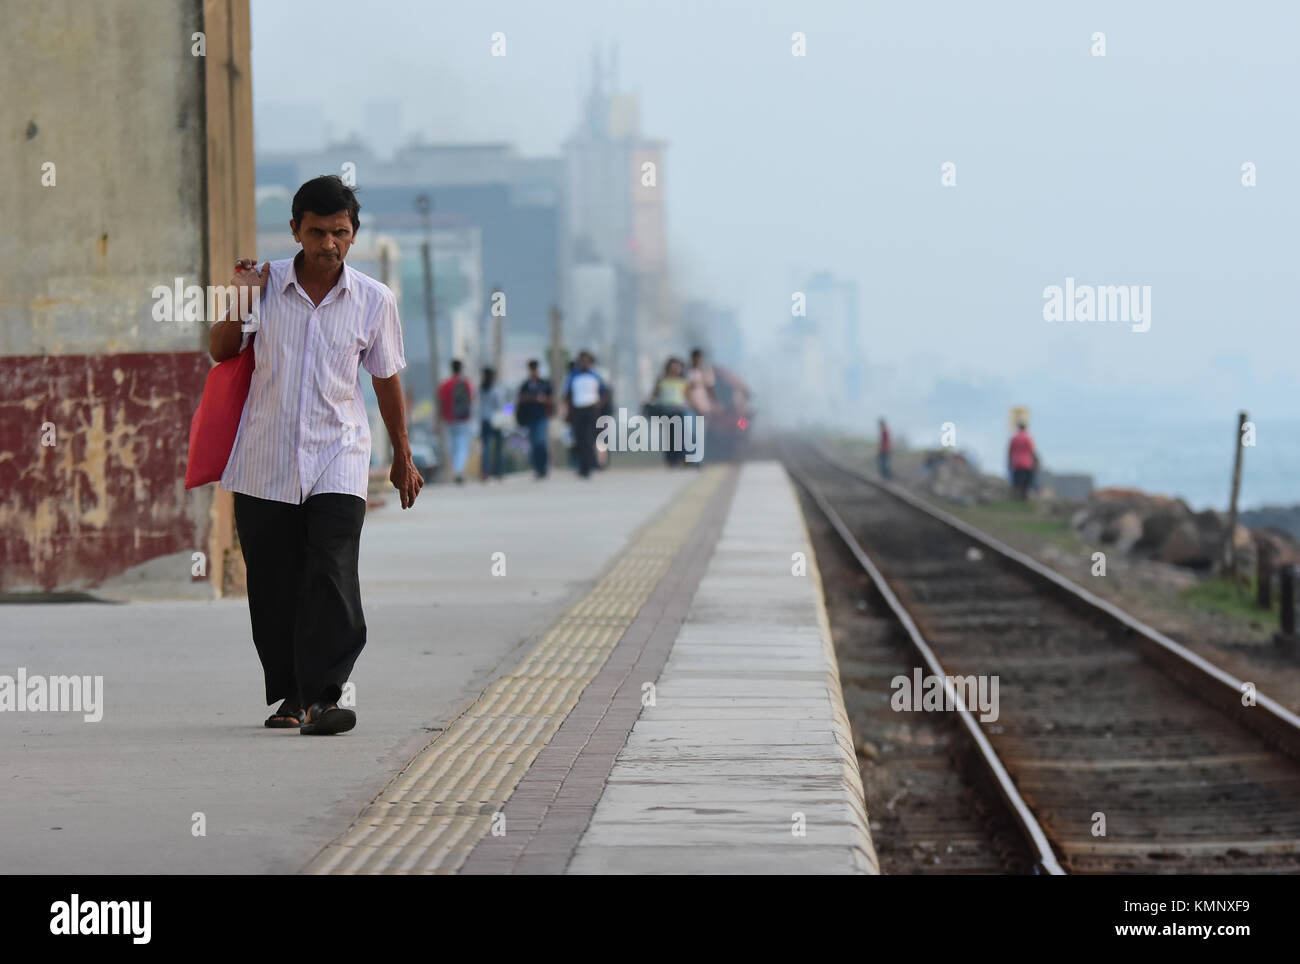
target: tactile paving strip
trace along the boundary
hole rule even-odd
[[[667,570],[726,473],[725,467],[708,467],[658,519],[643,527],[611,568],[588,593],[556,622],[515,670],[493,681],[473,704],[405,767],[342,835],[324,848],[305,868],[305,873],[454,873],[486,832],[525,772],[565,719]]]

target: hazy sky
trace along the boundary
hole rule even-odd
[[[791,292],[807,272],[822,269],[859,282],[863,342],[871,365],[900,369],[924,360],[927,370],[977,382],[995,378],[1023,394],[1055,386],[1053,405],[1144,406],[1194,418],[1244,404],[1261,413],[1293,413],[1300,340],[1294,333],[1300,257],[1299,3],[1155,2],[662,2],[315,2],[309,5],[253,0],[255,104],[318,99],[334,132],[360,131],[360,104],[373,99],[399,99],[405,128],[439,141],[510,141],[525,153],[555,153],[575,122],[594,43],[619,45],[621,85],[642,94],[642,131],[671,142],[664,172],[673,262],[680,288],[738,308],[750,345],[760,345],[789,318]],[[1043,288],[1071,276],[1080,284],[1151,284],[1152,329],[1138,334],[1119,324],[1051,324],[1043,320]],[[506,33],[507,57],[489,56],[492,32]],[[957,186],[940,186],[941,164],[956,163]],[[1258,186],[1242,188],[1241,164],[1256,164]],[[794,31],[807,34],[807,57],[790,55]],[[1091,35],[1105,32],[1107,56],[1091,57]]]

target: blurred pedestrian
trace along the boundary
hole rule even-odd
[[[884,418],[879,418],[879,438],[877,458],[879,475],[888,481],[891,477],[890,456],[892,449],[892,440]]]
[[[549,418],[553,411],[553,389],[550,381],[540,376],[539,362],[535,359],[528,362],[528,377],[521,386],[516,403],[516,421],[529,432],[530,460],[536,479],[545,478],[548,470],[548,432]]]
[[[612,396],[612,389],[599,367],[599,362],[597,357],[589,353],[591,371],[601,378],[602,382],[605,386],[605,393],[597,415],[597,423],[603,417],[617,418],[614,408],[614,402]],[[611,452],[606,445],[601,444],[598,431],[597,439],[594,449],[594,468],[603,470],[607,468],[611,458]]]
[[[596,461],[595,443],[596,439],[596,421],[609,399],[609,391],[603,380],[592,368],[592,356],[585,350],[580,352],[573,370],[566,380],[563,392],[565,400],[568,405],[574,437],[574,445],[579,477],[588,478]]]
[[[710,415],[718,408],[715,388],[716,378],[713,368],[705,362],[702,350],[698,347],[691,350],[691,366],[687,376],[688,384],[687,396],[688,404],[700,418],[701,425],[706,424]],[[705,433],[701,430],[697,434],[697,451],[699,458],[693,463],[697,468],[702,466],[705,440]]]
[[[671,356],[665,364],[663,373],[655,383],[653,395],[649,404],[650,411],[656,416],[683,419],[690,416],[687,403],[688,383],[684,373],[684,366],[681,360]],[[660,438],[663,442],[665,461],[670,468],[684,464],[685,452],[683,444],[684,428],[678,431],[675,441],[671,431],[663,428],[661,423]]]
[[[502,421],[505,416],[505,400],[503,390],[496,384],[494,368],[483,367],[479,397],[481,452],[480,479],[485,482],[492,477],[503,479],[503,458],[502,454],[503,436]]]
[[[1010,442],[1008,452],[1008,463],[1015,498],[1022,501],[1027,499],[1028,491],[1033,485],[1035,474],[1039,464],[1039,459],[1034,442],[1027,430],[1027,423],[1020,421],[1018,425],[1018,430]]]
[[[438,390],[439,412],[450,436],[451,459],[454,477],[457,484],[463,483],[464,470],[467,462],[471,437],[471,422],[473,406],[473,389],[470,380],[462,374],[462,363],[458,359],[451,362],[451,376],[442,383]]]

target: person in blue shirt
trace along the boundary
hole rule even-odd
[[[603,380],[592,368],[593,357],[585,350],[579,353],[575,366],[566,379],[563,390],[563,397],[568,406],[569,418],[573,431],[579,477],[588,478],[595,463],[596,421],[609,398],[609,391]]]

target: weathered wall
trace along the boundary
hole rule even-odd
[[[205,324],[154,321],[154,286],[207,283],[209,238],[208,142],[205,121],[207,58],[193,55],[193,35],[206,25],[203,0],[145,4],[132,0],[44,0],[40,3],[3,3],[5,56],[0,57],[0,170],[5,170],[4,232],[0,233],[0,590],[82,588],[160,554],[207,549],[213,487],[186,493],[183,482],[189,425],[208,367]]]

